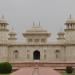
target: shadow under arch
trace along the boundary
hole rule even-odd
[[[33,52],[33,59],[36,60],[40,60],[40,51],[36,50]]]

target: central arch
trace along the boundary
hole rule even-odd
[[[40,52],[37,50],[33,52],[33,59],[36,60],[40,60]]]

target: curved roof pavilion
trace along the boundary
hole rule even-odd
[[[70,14],[68,19],[66,20],[65,24],[75,24],[75,20],[72,18],[71,14]]]
[[[7,21],[4,16],[3,14],[0,19],[0,23],[2,24],[6,23],[4,24],[8,25]]]
[[[47,30],[46,30],[39,25],[33,25],[32,27],[22,34],[25,35],[23,36],[32,34],[35,35],[40,34],[44,34],[50,36],[51,33],[47,32]]]

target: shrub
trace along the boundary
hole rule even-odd
[[[71,74],[73,71],[73,70],[72,66],[67,66],[66,68],[66,72]]]
[[[4,63],[0,63],[0,73],[4,74],[11,73],[12,69],[12,68],[11,64],[7,62],[2,62]]]

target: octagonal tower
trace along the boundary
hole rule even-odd
[[[2,17],[0,19],[0,44],[7,44],[8,40],[8,32],[9,30],[7,28],[8,23],[7,22],[3,14]]]
[[[65,26],[66,24],[65,33],[65,37],[66,43],[75,43],[75,21],[71,16],[71,14],[67,20],[66,19]]]

